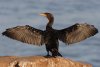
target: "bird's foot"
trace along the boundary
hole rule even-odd
[[[46,56],[48,56],[48,57],[52,55],[47,54]]]
[[[47,58],[53,57],[52,56],[48,54],[48,55],[43,56]]]

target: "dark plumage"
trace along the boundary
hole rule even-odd
[[[62,56],[59,52],[58,50],[59,44],[58,40],[60,40],[67,44],[71,44],[79,42],[83,40],[96,34],[97,32],[98,34],[98,30],[92,25],[90,25],[86,23],[81,24],[77,23],[67,28],[60,30],[56,30],[52,28],[53,23],[54,19],[53,15],[50,13],[43,13],[40,15],[47,17],[48,21],[48,23],[46,27],[46,30],[43,31],[32,27],[28,25],[24,26],[18,26],[11,28],[8,29],[2,33],[4,35],[13,39],[20,40],[18,41],[24,42],[26,43],[35,45],[40,46],[44,44],[46,45],[47,54],[49,57],[49,50],[52,54],[52,56]]]

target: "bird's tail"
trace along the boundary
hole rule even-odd
[[[54,48],[55,49],[51,49],[52,56],[61,56],[62,58],[62,56],[58,51],[58,49]]]
[[[58,56],[61,56],[62,58],[62,56],[58,51]]]

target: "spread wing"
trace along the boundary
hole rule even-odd
[[[4,35],[11,38],[25,43],[32,44],[40,46],[40,45],[44,44],[44,31],[36,29],[28,25],[24,26],[18,26],[11,28],[8,29],[2,33]]]
[[[71,44],[79,42],[86,39],[87,38],[92,36],[96,34],[97,32],[98,34],[98,30],[92,25],[86,24],[88,23],[80,24],[77,23],[69,27],[58,31],[58,34],[59,40],[63,41],[65,43]]]

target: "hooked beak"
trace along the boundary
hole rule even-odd
[[[47,15],[43,13],[39,14],[42,16],[46,16]]]

